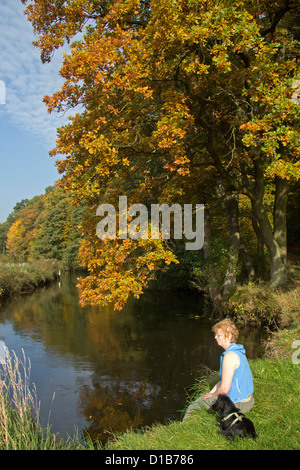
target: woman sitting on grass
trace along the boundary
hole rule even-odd
[[[204,408],[209,409],[216,400],[219,394],[226,394],[241,411],[244,414],[250,411],[254,405],[253,390],[253,379],[249,364],[245,354],[245,350],[243,346],[235,343],[239,333],[237,328],[231,320],[225,319],[214,326],[212,330],[214,332],[217,343],[225,350],[222,354],[220,360],[220,380],[210,392],[191,403],[188,407],[184,417],[185,420],[195,411]]]

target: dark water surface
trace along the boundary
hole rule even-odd
[[[212,323],[203,316],[203,300],[198,295],[188,292],[172,292],[152,291],[147,293],[139,300],[131,300],[121,312],[116,312],[111,308],[79,307],[76,285],[76,276],[64,275],[61,281],[27,296],[16,297],[0,304],[0,338],[4,340],[7,347],[21,357],[21,347],[31,362],[31,381],[36,385],[38,398],[41,403],[41,425],[46,426],[49,422],[52,432],[73,435],[75,426],[80,431],[85,427],[93,437],[105,440],[114,432],[121,432],[130,427],[143,426],[172,419],[178,419],[187,401],[189,388],[195,383],[202,365],[218,371],[221,349],[216,343],[211,332]],[[262,329],[248,327],[240,331],[239,342],[244,344],[249,358],[257,357],[263,352],[259,342],[266,336]]]

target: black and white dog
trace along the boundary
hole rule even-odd
[[[219,424],[221,434],[232,440],[236,437],[248,437],[257,438],[253,422],[244,416],[244,414],[237,408],[229,397],[220,393],[215,403],[210,407],[213,411],[217,412],[221,420]]]

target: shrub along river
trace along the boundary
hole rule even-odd
[[[92,437],[105,441],[114,433],[121,432],[131,427],[144,426],[180,418],[191,388],[199,376],[203,365],[215,370],[219,369],[219,359],[222,349],[217,346],[211,331],[212,322],[205,317],[202,298],[194,293],[185,291],[148,291],[141,299],[129,301],[123,311],[117,312],[111,308],[79,307],[75,275],[63,275],[60,281],[26,296],[18,296],[2,302],[0,306],[0,336],[10,351],[14,350],[22,358],[21,348],[31,363],[31,382],[35,384],[41,409],[41,423],[43,427],[50,423],[52,432],[73,435],[76,427],[80,431],[85,427]],[[262,329],[246,327],[240,330],[239,342],[244,344],[249,358],[259,357],[262,353],[261,341],[266,335]]]

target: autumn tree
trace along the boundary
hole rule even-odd
[[[30,200],[26,200],[23,205],[19,202],[19,209],[15,213],[15,220],[10,227],[7,234],[6,247],[8,255],[9,255],[19,261],[27,261],[30,256],[31,251],[39,224],[39,217],[43,204],[42,197],[36,196]]]
[[[41,258],[54,259],[59,260],[64,268],[74,268],[78,267],[78,256],[80,233],[78,228],[82,220],[84,209],[82,206],[71,206],[70,199],[68,193],[59,188],[53,186],[47,188],[44,197],[44,205],[43,209],[40,213],[39,225],[30,254],[32,258],[37,259]]]
[[[111,301],[121,308],[131,291],[138,296],[157,268],[175,261],[172,251],[162,240],[98,240],[95,235],[96,207],[102,202],[117,204],[118,195],[127,194],[130,202],[173,202],[206,203],[206,241],[204,252],[209,256],[209,213],[214,204],[222,204],[228,216],[230,247],[230,259],[222,293],[212,289],[216,299],[231,294],[236,284],[235,268],[241,248],[239,221],[239,195],[245,195],[251,202],[253,229],[268,250],[270,262],[270,280],[276,286],[286,283],[286,213],[288,182],[299,177],[299,105],[290,99],[300,70],[297,61],[299,54],[299,0],[260,1],[230,0],[116,0],[112,1],[80,0],[33,0],[27,7],[26,12],[38,37],[35,45],[40,48],[42,61],[48,62],[56,49],[74,40],[60,70],[65,85],[51,97],[44,98],[49,110],[62,112],[79,105],[84,109],[70,119],[70,123],[58,130],[57,146],[51,153],[66,155],[56,164],[63,175],[62,186],[72,192],[74,203],[83,200],[90,206],[90,214],[83,228],[84,240],[81,249],[81,258],[92,274],[82,282],[82,300],[97,303]],[[265,189],[271,185],[274,189],[273,216],[265,208]]]
[[[16,204],[13,211],[4,223],[0,225],[0,242],[2,238],[3,245],[8,256],[19,261],[31,261],[41,259],[54,259],[58,261],[63,268],[78,268],[78,254],[81,234],[78,227],[82,222],[85,209],[83,205],[75,206],[71,205],[69,196],[67,192],[55,186],[46,188],[45,194],[29,199],[24,200]]]
[[[0,254],[6,255],[5,254],[6,252],[6,248],[7,236],[9,230],[12,225],[17,219],[19,212],[25,207],[28,202],[28,199],[24,199],[18,203],[17,202],[12,211],[8,216],[6,220],[6,221],[1,224],[0,225]]]
[[[24,250],[22,244],[23,246],[24,238],[24,231],[20,220],[14,222],[10,228],[7,234],[7,240],[6,247],[10,256],[17,258],[19,261],[24,260],[25,256],[23,253]]]

